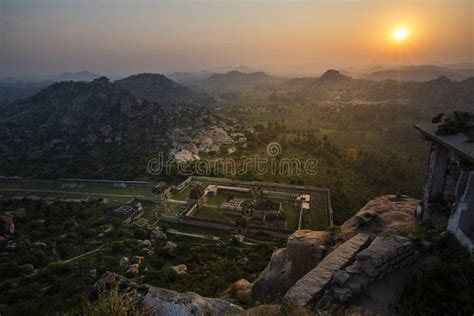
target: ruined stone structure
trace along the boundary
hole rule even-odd
[[[171,197],[171,188],[167,183],[163,182],[159,182],[157,185],[152,188],[153,197],[157,200],[162,202],[165,201]]]
[[[452,232],[461,244],[474,252],[474,142],[464,133],[445,135],[439,135],[437,124],[415,125],[415,127],[431,143],[430,156],[422,201],[418,213],[424,220],[435,220],[444,209],[447,218],[447,229]]]

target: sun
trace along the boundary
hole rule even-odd
[[[409,30],[405,27],[396,27],[392,33],[392,37],[395,41],[399,41],[400,42],[406,40],[409,36]]]

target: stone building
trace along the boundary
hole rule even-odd
[[[283,212],[282,203],[273,201],[268,199],[264,200],[260,200],[252,201],[246,205],[243,206],[243,215],[254,218],[263,218],[266,214],[271,213],[279,213]]]
[[[262,223],[265,226],[276,228],[281,228],[286,229],[288,225],[287,222],[287,214],[284,212],[278,212],[274,213],[266,213],[263,218]]]
[[[133,203],[121,205],[121,206],[109,212],[108,217],[109,221],[119,221],[124,223],[128,223],[138,218],[142,215],[143,215],[144,211],[142,206],[141,203],[137,202],[138,203]]]
[[[218,206],[219,210],[224,211],[222,212],[229,213],[238,215],[242,215],[243,207],[243,206],[246,201],[246,199],[229,197],[223,202]]]
[[[474,252],[474,142],[466,131],[473,128],[463,122],[454,122],[452,115],[438,124],[415,125],[415,127],[431,145],[428,167],[421,204],[417,213],[425,220],[429,220],[440,226],[446,226],[448,231],[452,232],[461,244]],[[450,133],[444,133],[445,125],[455,126],[460,130],[466,132],[459,132],[452,128]],[[472,123],[474,126],[474,117]]]
[[[201,183],[197,183],[193,189],[191,191],[187,200],[188,205],[192,205],[196,203],[197,207],[200,207],[206,203],[207,199],[207,195],[203,186]]]
[[[171,197],[171,188],[167,183],[163,182],[159,182],[157,185],[152,188],[152,193],[154,198],[162,202],[165,201]]]

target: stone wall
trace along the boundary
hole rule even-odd
[[[443,191],[443,196],[445,201],[450,202],[454,202],[456,199],[456,188],[457,184],[460,174],[460,169],[459,162],[453,159],[449,159],[447,165],[445,180]]]
[[[283,300],[285,305],[292,308],[297,307],[304,307],[314,302],[324,295],[325,291],[330,287],[333,275],[337,271],[343,269],[352,262],[357,253],[366,247],[370,242],[370,236],[359,233],[338,247],[321,260],[317,266],[301,278],[285,295]]]
[[[392,272],[416,260],[418,256],[413,244],[408,238],[395,235],[386,238],[378,237],[365,249],[356,255],[356,260],[353,264],[342,270],[335,273],[333,283],[333,294],[335,299],[339,301],[344,301],[356,294],[360,292],[372,282],[383,277]]]

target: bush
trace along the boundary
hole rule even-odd
[[[129,294],[127,295],[121,295],[116,288],[109,291],[104,291],[99,293],[98,298],[95,302],[90,302],[88,301],[84,302],[80,313],[78,314],[85,315],[95,315],[100,316],[104,315],[117,316],[135,315],[139,316],[145,314],[141,308],[137,306],[134,295]]]

